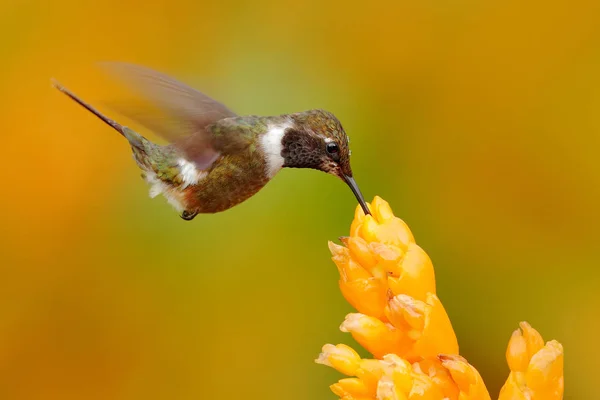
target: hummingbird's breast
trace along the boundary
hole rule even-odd
[[[266,164],[263,157],[248,157],[245,153],[236,155],[225,155],[219,158],[203,179],[199,180],[197,184],[185,189],[186,209],[200,213],[214,213],[226,210],[246,200],[258,192],[269,181]]]
[[[225,152],[196,184],[186,189],[186,209],[199,213],[214,213],[226,210],[246,200],[255,194],[282,168],[284,161],[281,155],[282,149],[282,139],[285,131],[291,124],[289,118],[284,116],[276,117],[264,117],[248,116],[223,121],[221,126],[217,125],[214,130],[223,129],[226,137],[244,138],[244,145],[231,152]]]

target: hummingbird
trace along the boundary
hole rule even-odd
[[[307,168],[319,170],[338,177],[349,186],[365,214],[371,214],[353,176],[350,161],[349,139],[340,122],[332,113],[319,109],[273,116],[237,115],[224,105],[201,92],[163,73],[144,67],[127,63],[111,62],[103,64],[107,71],[138,93],[159,112],[145,113],[139,109],[112,106],[117,112],[149,129],[168,142],[163,145],[154,143],[140,134],[108,117],[53,79],[53,86],[121,134],[129,143],[136,163],[142,171],[142,177],[150,186],[149,193],[152,198],[162,194],[184,220],[190,221],[199,214],[222,212],[250,198],[266,185],[283,168]]]

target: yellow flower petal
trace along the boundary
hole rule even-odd
[[[355,313],[347,315],[345,320],[340,327],[340,330],[351,333],[354,339],[378,359],[389,353],[397,352],[402,346],[403,337],[401,332],[389,324],[387,324],[376,318],[362,314]]]
[[[395,217],[388,202],[387,202],[380,197],[375,195],[373,202],[371,204],[371,209],[374,216],[379,223],[382,223],[393,220]]]
[[[397,295],[389,301],[385,311],[390,322],[401,331],[404,335],[412,340],[411,347],[405,353],[399,354],[410,360],[417,361],[424,358],[432,358],[441,353],[458,354],[458,343],[449,319],[439,299],[434,294],[428,293],[426,303],[405,295]]]
[[[520,322],[520,326],[527,345],[528,358],[530,358],[540,350],[544,345],[544,341],[541,335],[533,328],[526,322]]]
[[[397,218],[381,223],[378,223],[372,215],[366,215],[363,221],[360,230],[357,232],[368,242],[378,242],[398,246],[405,250],[410,243],[414,243],[414,238],[409,228],[401,219]]]
[[[402,272],[401,262],[405,252],[397,246],[381,244],[377,242],[369,243],[369,247],[377,262],[377,266],[383,269],[387,276],[395,277],[399,277]]]
[[[370,278],[366,279],[359,279],[349,282],[339,281],[340,289],[344,297],[355,309],[361,313],[378,318],[385,318],[384,310],[388,300],[387,292],[388,288],[386,282],[376,278]]]
[[[406,394],[399,388],[395,384],[392,378],[388,376],[385,376],[379,380],[377,388],[377,400],[407,400]]]
[[[335,261],[338,259],[347,259],[349,256],[349,252],[347,248],[343,246],[341,246],[331,241],[328,241],[328,246],[330,251],[332,255],[332,259]]]
[[[448,316],[442,304],[437,296],[430,292],[427,296],[426,302],[430,307],[425,315],[426,319],[424,328],[420,339],[416,341],[413,350],[416,356],[425,357],[434,357],[440,353],[458,354],[459,349],[457,339]]]
[[[455,355],[440,355],[438,357],[445,368],[447,368],[459,390],[459,399],[470,400],[489,400],[490,398],[489,394],[477,370],[466,361],[463,357]]]
[[[521,330],[517,329],[513,333],[509,342],[506,353],[506,357],[510,370],[513,371],[525,372],[529,363],[529,359],[527,351],[527,343],[525,339],[522,334]]]
[[[427,375],[416,373],[414,375],[414,379],[413,386],[408,396],[408,400],[440,400],[444,397],[442,392],[439,388]]]
[[[502,388],[499,395],[499,400],[531,400],[531,394],[527,389],[527,396],[514,377],[512,372],[505,384]]]
[[[364,268],[369,271],[375,266],[377,262],[375,258],[371,252],[367,243],[363,238],[359,237],[351,237],[347,239],[348,247],[353,258]]]
[[[317,363],[329,366],[346,375],[354,375],[359,366],[361,359],[359,355],[349,346],[342,344],[335,345],[327,344],[323,346],[322,351],[318,358],[314,361]]]
[[[388,354],[383,357],[382,364],[384,367],[384,374],[392,379],[395,387],[405,394],[409,393],[413,386],[414,381],[413,374],[413,368],[409,362],[395,354]]]
[[[346,397],[350,396],[351,398],[364,397],[368,397],[370,394],[368,388],[362,380],[358,378],[346,378],[340,380],[336,383],[330,386],[332,392],[341,397]]]
[[[330,241],[329,243],[329,247],[332,254],[332,259],[336,265],[340,274],[340,279],[346,282],[361,279],[366,279],[371,277],[371,274],[360,265],[353,260],[350,255],[350,250],[347,248],[336,244]]]
[[[417,300],[407,295],[402,294],[394,297],[388,301],[388,305],[385,310],[387,318],[393,325],[407,334],[411,339],[416,340],[421,337],[423,329],[425,325],[425,314],[429,312],[428,308],[431,307],[424,302]]]
[[[394,295],[401,294],[406,294],[419,300],[425,300],[427,293],[436,293],[435,276],[433,266],[429,257],[418,245],[411,243],[408,247],[400,266],[401,274],[397,277],[389,277],[388,284]]]
[[[413,369],[418,372],[422,373],[429,376],[433,382],[443,394],[443,398],[452,399],[458,398],[459,390],[456,384],[453,380],[452,377],[447,369],[443,367],[442,363],[437,359],[425,359],[413,364]]]
[[[556,341],[550,341],[532,357],[526,373],[526,380],[527,386],[531,389],[534,394],[534,398],[547,400],[562,399],[564,388],[563,365],[563,348],[561,344]]]
[[[385,368],[381,360],[367,359],[362,359],[356,372],[356,376],[362,380],[368,388],[369,392],[373,396],[375,396],[378,386],[378,382],[384,374],[384,370]]]
[[[377,242],[399,246],[405,248],[410,243],[414,243],[414,238],[408,226],[400,219],[395,217],[388,203],[376,195],[372,204],[368,205],[373,215],[365,215],[358,205],[355,214],[355,218],[351,227],[351,236],[360,236],[369,242]]]
[[[360,205],[357,205],[356,209],[355,210],[355,214],[350,230],[350,236],[354,237],[359,236],[359,233],[362,227],[362,225],[366,216]],[[372,208],[371,204],[367,202],[367,207],[371,210],[373,209]]]

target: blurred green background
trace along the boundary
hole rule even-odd
[[[354,173],[367,199],[380,194],[408,224],[435,264],[440,295],[457,331],[462,352],[481,372],[494,399],[508,373],[503,352],[519,320],[527,320],[548,339],[558,339],[566,348],[566,398],[589,398],[596,390],[597,333],[600,326],[598,227],[600,195],[600,3],[596,0],[548,1],[461,1],[307,2],[152,0],[142,3],[108,0],[86,4],[78,1],[6,0],[0,5],[0,124],[2,139],[2,194],[0,201],[0,399],[333,399],[327,387],[341,376],[313,362],[323,343],[354,342],[337,328],[350,308],[338,291],[336,269],[329,257],[326,241],[347,234],[356,203],[350,190],[334,178],[315,171],[284,170],[255,197],[223,214],[200,216],[190,223],[182,221],[162,198],[151,200],[123,139],[50,87],[51,75],[83,95],[103,89],[87,72],[96,61],[117,60],[139,63],[167,72],[223,101],[240,114],[277,114],[321,107],[336,113],[352,139]]]

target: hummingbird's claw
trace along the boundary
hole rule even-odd
[[[183,220],[190,221],[199,213],[195,212],[190,212],[186,210],[182,212],[182,213],[180,216]]]

